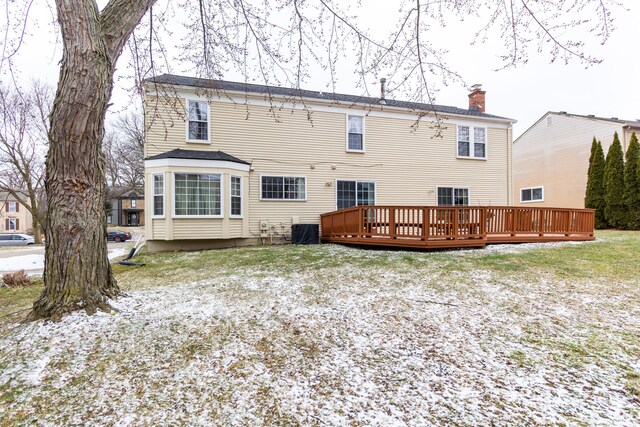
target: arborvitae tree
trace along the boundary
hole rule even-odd
[[[613,227],[621,227],[625,225],[624,188],[624,160],[622,147],[617,132],[615,132],[613,142],[609,149],[606,159],[604,176],[605,194],[605,217],[609,225]]]
[[[595,209],[595,225],[597,229],[606,228],[607,224],[604,213],[605,204],[604,193],[604,179],[605,159],[601,143],[594,138],[592,145],[588,174],[587,187],[585,201],[585,208]]]
[[[640,159],[640,146],[635,133],[633,133],[630,139],[629,146],[626,153],[626,158],[624,174],[624,200],[627,216],[627,228],[632,229],[640,229],[640,176],[638,173],[638,167]]]

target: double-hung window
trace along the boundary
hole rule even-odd
[[[13,231],[17,230],[18,226],[18,219],[14,218],[8,218],[7,221],[7,225],[6,223],[7,230]]]
[[[207,101],[187,100],[188,108],[188,140],[198,142],[209,142],[209,109]]]
[[[482,127],[462,126],[457,126],[457,156],[460,157],[473,158],[486,159],[486,128]]]
[[[306,177],[275,176],[261,176],[261,200],[306,200]]]
[[[189,216],[212,217],[218,217],[222,215],[221,174],[198,174],[174,173],[174,179],[175,189],[174,193],[175,197],[174,204],[175,216]]]
[[[364,151],[364,117],[355,115],[348,115],[347,118],[348,133],[347,138],[347,151]]]
[[[365,206],[374,205],[376,198],[375,199],[376,189],[375,182],[371,181],[342,180],[338,180],[336,184],[336,191],[337,209],[343,209],[355,206]]]
[[[153,216],[156,216],[160,217],[164,216],[164,174],[153,174]]]
[[[438,206],[469,206],[469,188],[442,187],[438,187],[437,192],[437,198]]]
[[[131,204],[131,208],[136,208],[137,206],[137,200],[135,199],[131,199],[130,204]]]
[[[7,202],[7,211],[10,212],[16,212],[18,211],[17,202]]]
[[[230,209],[231,207],[230,215],[233,217],[242,217],[242,177],[238,176],[230,176]]]
[[[539,202],[544,200],[544,191],[543,187],[533,187],[529,188],[521,188],[521,202]]]

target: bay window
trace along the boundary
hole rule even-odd
[[[218,217],[222,215],[221,174],[198,174],[174,173],[174,180],[175,189],[174,194],[174,216],[187,216]]]

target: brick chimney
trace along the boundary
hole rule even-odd
[[[473,110],[478,111],[484,113],[485,111],[485,96],[486,92],[482,90],[482,84],[475,84],[471,87],[472,91],[468,96],[469,98],[469,110]]]

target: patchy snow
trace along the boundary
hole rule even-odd
[[[12,272],[22,270],[39,270],[44,268],[44,255],[38,254],[30,254],[28,255],[22,255],[4,258],[0,258],[0,272]]]
[[[0,424],[18,413],[25,424],[31,422],[41,425],[239,425],[373,425],[377,426],[470,425],[605,425],[632,426],[640,424],[639,403],[625,389],[625,374],[640,371],[637,344],[629,334],[640,331],[639,291],[637,283],[619,284],[614,293],[606,280],[565,281],[547,277],[498,276],[494,271],[449,272],[447,277],[439,268],[416,270],[381,268],[372,263],[369,267],[300,269],[286,275],[275,266],[239,267],[231,274],[208,280],[134,292],[114,302],[119,313],[89,316],[77,311],[57,323],[36,323],[17,327],[11,334],[0,339],[0,390],[13,396],[0,405]],[[351,256],[354,249],[328,246],[321,249],[330,257]],[[359,252],[363,257],[383,259],[393,252]]]
[[[30,254],[28,255],[20,255],[4,258],[0,258],[0,273],[14,272],[16,271],[23,270],[27,271],[40,270],[44,269],[44,254]],[[129,251],[128,247],[116,247],[118,248],[109,249],[108,256],[110,260],[127,255]]]

